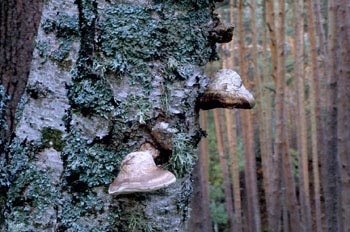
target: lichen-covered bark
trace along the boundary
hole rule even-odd
[[[196,147],[202,135],[198,122],[197,98],[206,90],[208,80],[201,67],[216,57],[214,40],[228,40],[213,30],[220,23],[213,13],[213,3],[207,0],[165,1],[138,1],[67,0],[63,1],[47,1],[44,6],[28,83],[19,114],[20,120],[16,130],[16,135],[6,148],[1,160],[0,184],[5,210],[2,216],[0,230],[11,231],[185,231],[191,189],[190,174],[196,158]],[[116,196],[107,195],[108,186],[118,173],[121,160],[129,153],[137,150],[145,141],[152,144],[161,152],[155,163],[174,173],[179,180],[167,188],[153,192]]]

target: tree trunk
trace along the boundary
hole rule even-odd
[[[336,56],[339,57],[339,62],[337,63],[336,74],[338,80],[337,99],[338,108],[337,111],[337,157],[339,164],[339,175],[340,173],[339,181],[340,197],[339,217],[341,224],[340,231],[350,231],[350,207],[350,139],[350,76],[350,16],[349,1],[339,0],[335,0],[336,18],[336,31],[337,49]]]
[[[319,150],[318,137],[318,128],[322,127],[322,123],[319,119],[316,112],[318,111],[316,105],[322,105],[317,103],[316,99],[320,100],[319,99],[319,89],[317,94],[315,82],[320,76],[317,60],[317,52],[314,13],[313,8],[312,1],[307,2],[308,10],[308,33],[310,41],[309,58],[311,60],[310,65],[310,70],[309,75],[307,75],[309,83],[310,89],[310,93],[309,97],[310,107],[311,129],[311,136],[312,158],[312,165],[314,184],[313,182],[314,190],[314,196],[316,231],[318,232],[322,232],[321,211],[320,188],[319,160],[319,156],[318,154]],[[319,88],[319,85],[316,86]]]
[[[209,205],[210,205],[209,190],[209,167],[208,144],[208,138],[203,138],[199,145],[199,156],[198,161],[194,168],[192,175],[193,175],[193,194],[191,204],[191,214],[189,223],[189,227],[188,231],[193,232],[199,231],[204,232],[212,232],[212,226]],[[201,111],[200,120],[200,124],[204,131],[207,129],[207,111]]]
[[[1,152],[0,190],[1,194],[0,230],[11,231],[184,231],[186,227],[189,201],[192,190],[189,176],[196,158],[196,146],[202,135],[198,122],[197,98],[205,91],[208,80],[201,67],[216,57],[215,44],[223,36],[214,28],[220,24],[213,12],[213,1],[152,1],[144,0],[134,1],[124,0],[117,3],[101,0],[67,0],[62,1],[45,1],[30,69],[29,79],[21,103],[16,111],[19,121],[11,141]],[[119,172],[121,160],[129,153],[136,151],[146,142],[150,143],[161,152],[155,163],[174,173],[177,178],[176,183],[166,188],[151,192],[116,196],[107,194],[108,186]],[[11,90],[1,77],[6,93],[12,94]],[[17,77],[25,86],[25,74]],[[1,9],[1,20],[6,12],[10,7]],[[9,16],[7,21],[1,21],[1,28],[6,23],[12,23]],[[1,74],[5,70],[1,65]],[[8,109],[13,110],[13,104]]]
[[[304,20],[300,20],[304,18],[303,10],[304,6],[303,0],[299,1],[294,1],[295,15],[295,67],[294,71],[297,84],[296,87],[296,92],[298,97],[297,102],[297,116],[298,120],[297,125],[297,132],[298,134],[297,139],[299,155],[299,168],[298,168],[300,175],[299,181],[301,209],[301,219],[304,226],[305,231],[312,231],[311,215],[310,198],[309,182],[308,159],[307,136],[306,120],[305,109],[305,104],[304,61]]]
[[[242,118],[242,124],[243,126],[242,131],[244,147],[245,171],[245,180],[247,192],[248,206],[247,212],[248,218],[248,231],[261,231],[260,205],[259,200],[257,185],[256,164],[256,159],[254,149],[254,139],[253,120],[253,116],[252,112],[244,111],[241,112]],[[238,0],[238,22],[239,44],[239,65],[242,78],[245,82],[248,89],[250,86],[249,80],[247,76],[247,71],[245,62],[245,52],[243,21],[243,0]]]
[[[281,195],[280,191],[281,183],[281,166],[282,164],[280,155],[277,151],[277,142],[276,144],[275,150],[272,154],[271,163],[272,168],[270,178],[270,197],[271,197],[269,201],[270,205],[270,213],[269,211],[270,218],[269,227],[269,231],[278,231],[280,223],[281,209]],[[271,53],[272,74],[272,79],[274,82],[276,90],[276,95],[278,89],[277,85],[278,65],[279,60],[278,60],[276,32],[275,18],[274,1],[266,0],[267,25],[266,25],[269,32],[269,36],[270,40],[269,45]],[[281,102],[276,102],[276,138],[281,139],[282,134],[277,134],[277,131],[280,132],[282,131],[277,127],[281,127],[280,123],[280,119],[281,115],[277,116],[278,107],[280,107]],[[279,96],[280,101],[282,100]]]
[[[28,77],[32,55],[35,43],[34,42],[38,27],[42,9],[42,0],[36,1],[30,0],[26,1],[14,0],[5,0],[0,2],[0,86],[2,85],[7,96],[11,96],[6,103],[7,107],[2,109],[0,105],[0,146],[10,136],[14,129],[16,124],[15,116],[18,103],[20,102]]]
[[[221,166],[224,183],[225,200],[225,204],[228,218],[228,226],[229,224],[228,230],[233,232],[234,228],[234,219],[232,203],[232,196],[230,180],[229,175],[227,157],[224,150],[223,132],[222,131],[220,121],[220,113],[218,109],[217,109],[213,111],[215,127],[219,157]]]
[[[336,65],[339,60],[336,55],[336,30],[334,0],[328,0],[328,43],[327,78],[326,100],[327,112],[326,124],[325,131],[327,135],[325,158],[323,156],[324,164],[323,179],[325,183],[324,185],[325,209],[326,227],[326,231],[341,231],[338,217],[339,205],[339,198],[340,190],[338,185],[339,171],[339,166],[336,155],[338,153],[337,148],[337,78],[335,70],[336,69]]]
[[[242,232],[242,206],[240,192],[240,175],[238,160],[238,155],[236,151],[237,128],[236,127],[236,115],[235,111],[232,111],[228,109],[225,109],[225,113],[227,133],[229,148],[230,157],[231,165],[231,171],[233,186],[232,188],[234,200],[234,209],[236,222],[234,231],[238,232]]]
[[[267,212],[271,211],[270,210],[270,203],[269,201],[270,197],[269,178],[270,178],[268,166],[271,153],[268,153],[268,148],[270,142],[267,138],[266,133],[271,128],[266,126],[266,106],[270,103],[263,101],[267,99],[264,93],[258,63],[258,40],[256,30],[257,32],[256,15],[256,0],[250,0],[251,7],[251,18],[252,36],[253,50],[252,48],[253,55],[254,75],[254,79],[256,83],[257,100],[258,104],[257,110],[259,129],[259,143],[261,160],[262,164],[263,176],[263,183],[265,195],[266,207]],[[268,221],[271,220],[268,214]]]
[[[261,101],[260,105],[262,109],[263,119],[259,124],[259,131],[263,130],[264,134],[263,133],[262,137],[266,141],[262,144],[259,145],[265,147],[266,153],[265,160],[262,152],[262,159],[264,179],[264,187],[266,199],[266,208],[267,212],[268,228],[272,228],[273,222],[273,210],[271,201],[273,201],[271,191],[271,181],[272,177],[271,172],[272,162],[272,150],[271,128],[272,130],[271,121],[272,110],[271,103],[271,95],[264,86],[268,83],[269,72],[268,71],[268,55],[267,48],[268,50],[267,34],[267,30],[263,30],[262,42],[263,44],[263,54],[262,63],[263,69],[262,82],[260,86],[258,83],[258,94],[257,98]],[[262,27],[265,28],[267,24],[267,13],[266,0],[263,4],[262,19]],[[262,151],[265,149],[261,147]]]

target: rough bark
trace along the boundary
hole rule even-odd
[[[42,9],[42,1],[35,1],[31,0],[27,1],[15,0],[5,0],[0,2],[0,86],[2,85],[5,93],[8,98],[6,102],[6,108],[0,109],[0,145],[8,138],[15,128],[16,122],[16,112],[17,106],[20,101],[27,82],[34,45],[34,38],[37,32]]]
[[[28,81],[20,110],[16,111],[21,117],[16,128],[16,135],[2,153],[0,181],[2,207],[0,229],[7,231],[22,231],[26,230],[45,231],[185,231],[188,214],[188,205],[192,190],[189,176],[196,158],[196,146],[202,135],[198,122],[197,98],[204,92],[208,80],[201,67],[216,57],[215,42],[228,37],[215,30],[220,21],[213,13],[213,1],[122,1],[113,2],[101,0],[60,1],[45,1]],[[161,153],[156,163],[175,173],[178,179],[173,186],[150,193],[140,193],[115,197],[107,194],[108,186],[118,173],[121,160],[129,153],[137,150],[144,142],[151,142]],[[168,126],[165,130],[159,129],[160,124]]]

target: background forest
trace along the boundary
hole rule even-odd
[[[191,231],[350,231],[350,125],[350,1],[332,0],[304,0],[286,1],[233,0],[218,4],[218,12],[223,20],[236,26],[233,41],[220,47],[221,60],[208,66],[208,75],[220,68],[232,68],[240,74],[246,86],[255,96],[257,104],[253,110],[217,110],[201,113],[202,128],[206,128],[208,137],[200,143],[199,162],[194,172],[195,192],[192,204]]]

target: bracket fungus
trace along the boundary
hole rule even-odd
[[[254,107],[255,103],[254,97],[252,95],[245,87],[239,75],[234,71],[230,69],[220,69],[214,76],[209,84],[207,91],[203,94],[199,100],[199,108],[203,110],[208,110],[216,108],[235,108],[250,109]]]
[[[176,181],[176,177],[170,172],[166,170],[162,169],[155,164],[154,159],[159,155],[159,151],[152,146],[148,142],[147,144],[142,145],[139,151],[128,154],[124,159],[121,164],[120,171],[117,177],[109,186],[108,193],[113,195],[128,194],[138,192],[148,192],[160,189],[168,186]]]
[[[219,22],[209,33],[209,37],[214,41],[218,43],[227,43],[231,41],[232,39],[234,28],[234,26],[232,25],[228,25],[224,24],[221,22]]]

